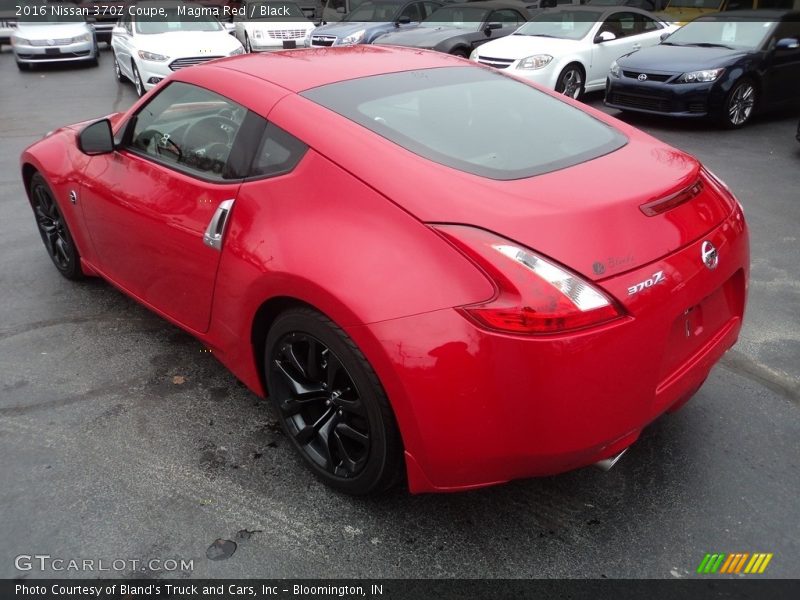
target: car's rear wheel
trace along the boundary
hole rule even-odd
[[[121,70],[116,54],[112,50],[112,59],[114,74],[117,81],[122,82],[126,79]]]
[[[584,72],[582,67],[576,63],[572,63],[564,68],[558,78],[555,89],[559,93],[577,100],[580,99],[584,92]]]
[[[133,82],[138,96],[143,96],[146,91],[137,67],[135,63],[136,62],[132,62],[132,66]]]
[[[32,176],[30,187],[30,196],[37,226],[46,249],[58,271],[66,278],[72,280],[82,279],[83,275],[81,270],[79,253],[65,221],[56,202],[54,195],[41,174],[37,173]]]
[[[755,111],[757,99],[757,90],[756,85],[750,78],[744,77],[737,81],[728,94],[725,101],[721,115],[720,115],[723,125],[730,128],[738,128],[742,127],[750,121]]]
[[[315,474],[330,487],[351,494],[364,494],[384,490],[397,482],[402,473],[402,444],[392,411],[382,387],[369,363],[347,334],[325,316],[310,308],[294,308],[281,313],[270,328],[265,345],[265,368],[268,391],[277,410],[282,426],[297,450]]]

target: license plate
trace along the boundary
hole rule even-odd
[[[61,50],[58,48],[46,48],[45,50],[45,54],[50,55],[57,55],[61,54]]]

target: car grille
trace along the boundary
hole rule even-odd
[[[205,56],[201,57],[193,57],[177,59],[170,63],[169,66],[172,71],[175,71],[183,68],[201,64],[214,59],[221,58],[221,56]]]
[[[614,105],[663,112],[669,112],[671,107],[670,102],[667,100],[656,96],[648,95],[635,94],[612,92],[609,97],[609,103]]]
[[[39,47],[44,46],[58,46],[67,45],[72,43],[72,38],[58,38],[60,39],[44,40],[30,40],[30,45]]]
[[[670,74],[663,74],[645,73],[633,71],[629,71],[625,70],[623,73],[625,77],[631,78],[638,79],[640,75],[645,75],[648,81],[663,82],[667,81],[674,76]]]
[[[494,67],[500,69],[504,69],[510,66],[514,61],[514,59],[508,59],[496,58],[485,56],[481,56],[477,59],[479,63]]]
[[[298,29],[296,30],[268,30],[267,34],[270,38],[275,39],[283,40],[284,39],[296,39],[305,37],[306,30],[302,29]]]
[[[319,35],[312,35],[311,40],[311,46],[319,46],[326,47],[334,45],[336,40],[336,36]]]

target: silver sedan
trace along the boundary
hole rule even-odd
[[[98,61],[98,49],[95,32],[92,26],[83,20],[76,20],[74,17],[68,20],[51,20],[47,22],[20,22],[11,37],[11,42],[17,65],[20,70],[28,70],[33,64],[74,61],[86,61],[96,66]]]

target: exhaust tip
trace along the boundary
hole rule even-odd
[[[628,448],[622,449],[622,451],[615,455],[606,459],[600,460],[592,465],[596,467],[605,472],[609,471],[620,459],[623,455],[627,452]]]

